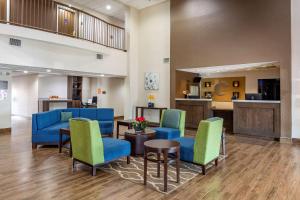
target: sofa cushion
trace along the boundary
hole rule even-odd
[[[104,150],[104,157],[105,163],[115,160],[122,157],[129,156],[131,152],[131,146],[129,142],[125,140],[121,140],[110,138],[102,138]]]
[[[162,122],[162,127],[172,128],[177,129],[179,128],[180,118],[180,111],[175,109],[172,109],[164,111]]]
[[[58,116],[58,112],[54,110],[55,111],[43,112],[45,113],[40,113],[36,116],[37,124],[37,128],[39,129],[43,129],[52,125],[60,121],[60,117]]]
[[[61,122],[68,122],[69,120],[70,119],[71,119],[73,115],[72,112],[61,112]]]
[[[91,108],[84,108],[80,109],[80,117],[83,118],[87,118],[91,120],[96,120],[97,118],[97,109]]]
[[[194,146],[195,140],[193,138],[189,138],[181,137],[182,138],[177,138],[173,140],[176,141],[180,143],[180,159],[184,161],[193,162],[194,156]]]
[[[40,129],[39,133],[44,134],[56,134],[58,135],[61,128],[69,128],[69,122],[64,122],[62,123],[57,123],[41,130]]]
[[[157,128],[153,128],[156,132],[156,139],[170,139],[179,138],[180,136],[180,131],[179,129],[167,128],[163,127],[159,127]]]
[[[97,120],[100,121],[113,121],[114,119],[114,110],[111,108],[99,108],[101,109],[97,109]]]
[[[99,121],[99,126],[102,128],[107,128],[115,126],[114,125],[114,121]]]
[[[77,118],[80,117],[79,109],[80,110],[79,108],[69,108],[67,109],[62,109],[59,111],[64,112],[72,112],[72,116],[73,118]]]

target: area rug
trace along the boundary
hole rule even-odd
[[[168,170],[168,188],[167,192],[164,192],[163,171],[163,167],[161,164],[161,170],[160,177],[157,177],[157,164],[152,162],[148,162],[148,166],[147,187],[151,188],[157,191],[162,193],[169,194],[197,176],[198,175],[203,177],[201,167],[193,164],[180,161],[180,183],[176,183],[176,169],[175,165],[169,165]],[[118,174],[122,178],[130,181],[136,183],[143,185],[144,181],[144,161],[143,157],[131,157],[131,162],[128,166],[126,159],[121,159],[101,167],[101,169],[108,172]],[[207,170],[208,169],[215,165],[211,164],[207,166]],[[223,160],[225,156],[220,156],[219,161]]]

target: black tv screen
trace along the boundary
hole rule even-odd
[[[262,98],[262,100],[280,100],[280,79],[258,79],[258,93],[261,94]]]

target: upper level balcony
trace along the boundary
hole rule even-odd
[[[98,44],[108,47],[121,50],[126,51],[125,44],[125,29],[121,27],[111,24],[97,17],[73,7],[68,6],[53,0],[0,0],[0,23],[4,23],[19,26],[36,29],[62,35],[89,41]]]

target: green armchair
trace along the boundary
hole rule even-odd
[[[129,142],[124,140],[120,140],[111,138],[102,138],[100,132],[99,125],[98,121],[92,121],[88,119],[79,118],[75,119],[71,119],[70,121],[71,141],[72,145],[73,163],[73,168],[75,167],[75,163],[79,162],[83,163],[92,167],[92,175],[95,176],[96,174],[96,168],[101,165],[120,158],[123,157],[127,157],[127,163],[131,162],[130,161],[130,152],[131,147]]]
[[[161,118],[160,127],[154,128],[156,132],[156,139],[173,139],[177,138],[182,137],[184,136],[186,112],[182,110],[174,109],[163,110]]]
[[[202,172],[204,176],[206,172],[206,166],[214,160],[216,167],[218,164],[218,156],[219,158],[221,140],[223,125],[223,119],[215,117],[216,118],[211,118],[206,120],[202,120],[199,125],[197,133],[195,139],[191,138],[183,138],[185,137],[174,139],[180,143],[180,156],[181,160],[194,163],[202,166]]]

